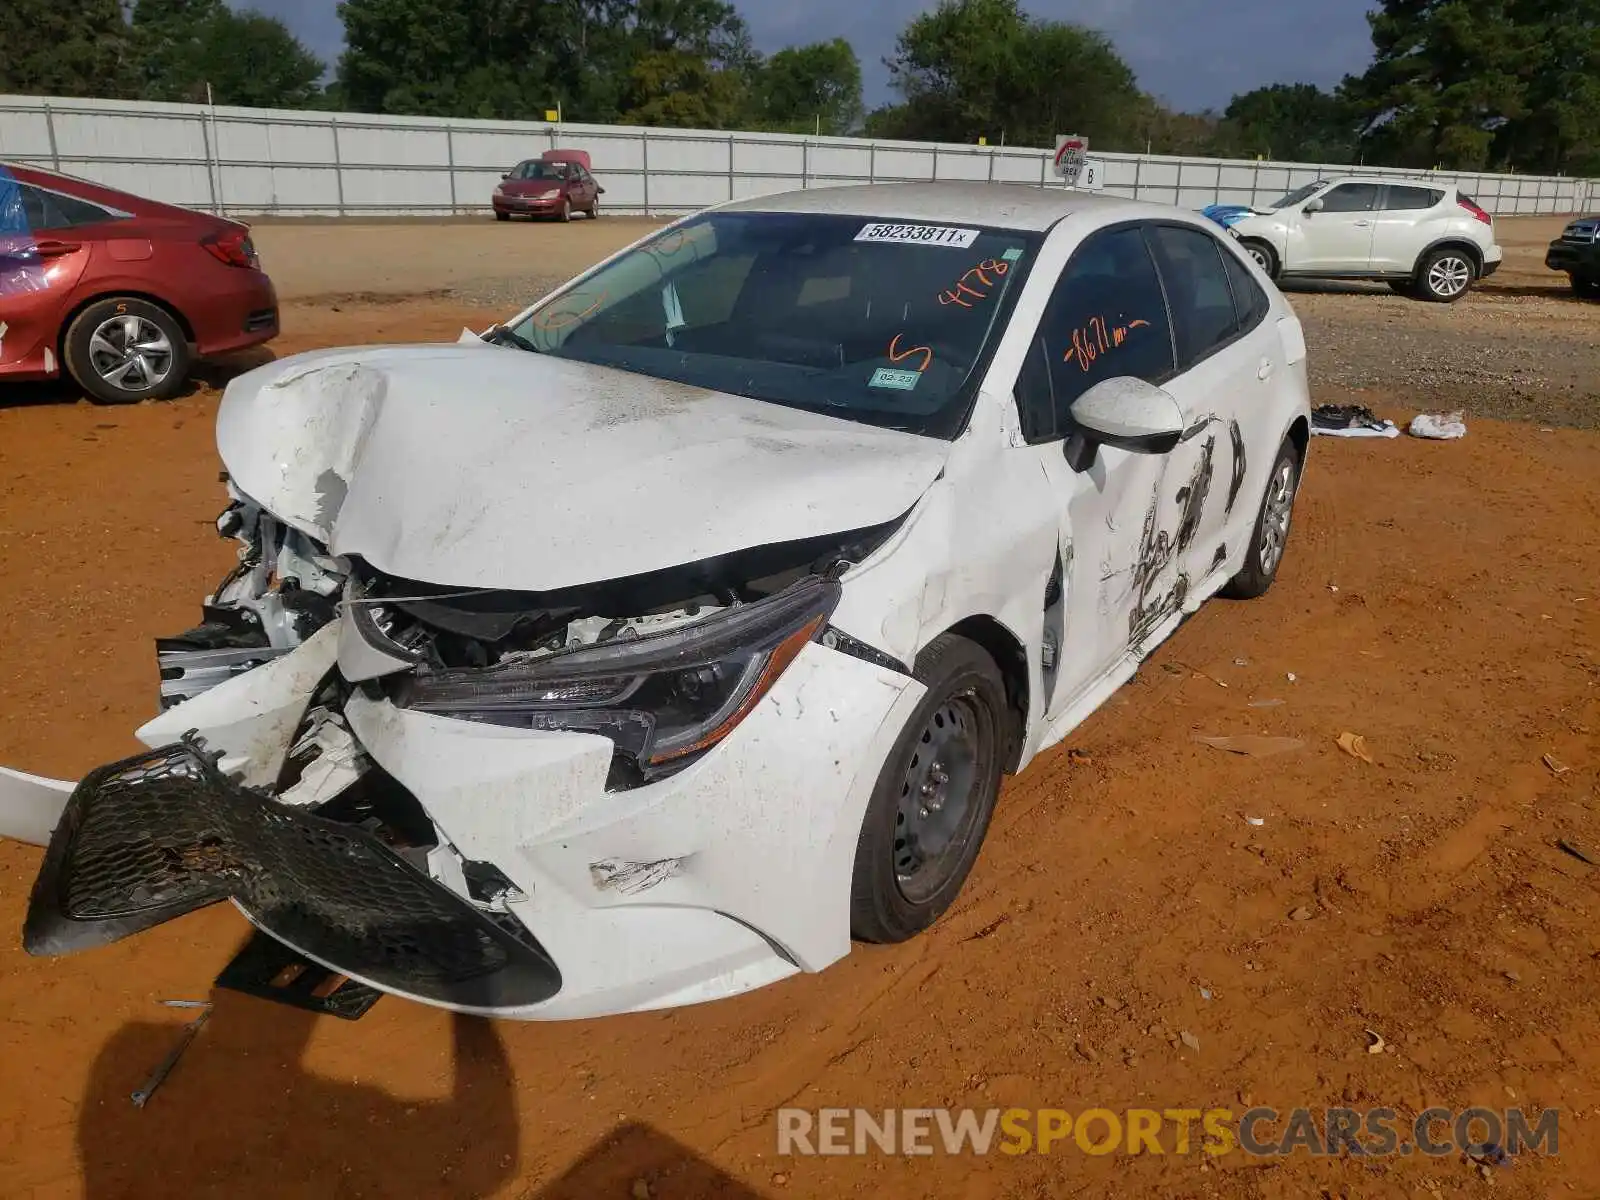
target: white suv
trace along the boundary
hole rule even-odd
[[[1491,215],[1453,185],[1430,181],[1392,182],[1382,178],[1353,176],[1319,181],[1300,188],[1263,209],[1215,204],[1203,212],[1230,231],[1272,278],[1307,277],[1383,280],[1397,293],[1446,304],[1462,298],[1475,280],[1495,273],[1502,260]]]

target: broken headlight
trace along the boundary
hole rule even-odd
[[[697,624],[664,633],[615,639],[532,659],[509,659],[488,668],[435,670],[409,677],[399,701],[418,711],[526,728],[590,732],[608,737],[647,774],[676,765],[722,740],[758,703],[808,642],[818,639],[842,592],[836,581],[811,576],[770,599],[726,610]]]

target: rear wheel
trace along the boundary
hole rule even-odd
[[[935,923],[959,893],[975,861],[988,828],[1000,786],[1008,711],[1003,678],[991,657],[977,644],[949,633],[936,639],[918,658],[914,676],[929,689],[898,738],[873,791],[858,840],[851,893],[851,932],[860,940],[885,943],[905,941]]]
[[[132,297],[113,297],[90,304],[71,323],[64,342],[64,362],[73,377],[94,402],[108,404],[132,403],[147,399],[171,398],[186,380],[192,359],[185,333],[171,312],[152,302]]]
[[[1465,251],[1449,247],[1430,252],[1419,264],[1415,281],[1416,295],[1419,299],[1440,303],[1452,303],[1467,295],[1476,276],[1476,265]]]
[[[1255,526],[1244,567],[1223,589],[1223,595],[1238,599],[1254,599],[1270,589],[1283,558],[1291,523],[1301,470],[1301,460],[1298,447],[1286,437],[1275,460]]]

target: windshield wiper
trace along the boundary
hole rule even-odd
[[[500,345],[511,345],[528,352],[538,354],[543,353],[537,345],[506,327],[502,325],[496,325],[482,336],[482,340],[491,344]]]

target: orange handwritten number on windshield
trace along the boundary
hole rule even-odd
[[[990,295],[987,290],[980,291],[971,284],[974,276],[984,289],[993,288],[995,277],[1002,277],[1009,272],[1009,264],[1000,260],[986,259],[967,271],[953,288],[947,289],[938,297],[941,306],[954,304],[969,309],[973,307],[969,300],[984,300]]]
[[[1149,322],[1141,319],[1132,321],[1124,326],[1108,326],[1104,318],[1098,316],[1091,319],[1087,325],[1073,332],[1071,346],[1064,352],[1063,361],[1077,361],[1081,370],[1088,371],[1093,363],[1106,351],[1122,345],[1132,329],[1149,326]]]
[[[919,374],[927,369],[933,358],[933,353],[930,347],[924,346],[910,347],[903,351],[898,349],[902,334],[896,334],[889,345],[888,352],[889,359],[892,363],[899,364],[914,355],[920,354],[924,356],[921,365],[915,368]]]
[[[607,292],[603,291],[586,309],[576,312],[570,310],[564,311],[543,312],[536,315],[534,324],[544,331],[555,331],[584,320],[598,310],[607,298]]]

